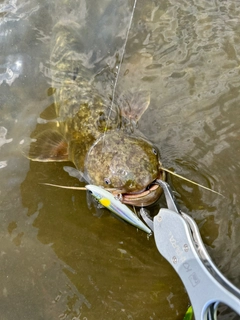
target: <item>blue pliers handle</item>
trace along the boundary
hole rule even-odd
[[[143,208],[140,212],[142,217],[147,224],[153,231],[157,248],[160,253],[173,267],[180,277],[188,293],[194,312],[195,320],[213,320],[217,319],[217,307],[220,302],[225,304],[231,308],[240,315],[240,290],[224,277],[212,261],[203,243],[197,226],[194,220],[189,216],[181,211],[177,203],[170,187],[166,182],[157,179],[157,183],[163,188],[167,203],[168,209],[162,208],[153,220]]]

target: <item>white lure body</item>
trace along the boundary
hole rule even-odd
[[[126,221],[136,227],[149,234],[152,232],[138,217],[138,216],[119,200],[114,197],[111,193],[101,187],[94,185],[85,185],[86,189],[90,191],[95,198],[99,201],[99,203],[108,209],[122,219]]]

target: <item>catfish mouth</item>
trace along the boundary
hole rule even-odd
[[[161,195],[163,191],[160,185],[155,183],[157,179],[164,180],[164,182],[166,178],[166,174],[164,171],[160,171],[159,176],[148,185],[145,189],[140,192],[126,193],[120,193],[120,197],[122,202],[126,204],[127,204],[140,207],[148,206],[152,204],[158,200]],[[119,191],[118,194],[119,196]]]

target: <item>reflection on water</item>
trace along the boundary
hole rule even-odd
[[[54,101],[48,89],[52,86],[49,71],[50,44],[52,27],[65,11],[67,18],[85,23],[89,38],[86,48],[103,69],[108,64],[113,70],[116,59],[116,51],[108,52],[103,44],[106,39],[115,46],[120,46],[124,36],[123,27],[115,17],[118,10],[118,1],[108,0],[99,2],[65,1],[68,7],[58,5],[57,11],[52,1],[8,1],[0,3],[0,35],[1,39],[0,72],[0,162],[1,187],[0,192],[1,278],[2,289],[0,293],[1,319],[182,319],[189,301],[179,279],[172,269],[157,252],[153,239],[147,239],[145,234],[126,224],[120,222],[105,211],[99,217],[94,208],[88,210],[85,192],[56,189],[39,184],[43,182],[67,185],[78,185],[77,181],[65,172],[62,164],[31,163],[21,155],[22,140],[27,141],[35,129],[40,114]],[[239,86],[240,7],[236,1],[170,1],[159,2],[138,0],[117,89],[119,95],[131,86],[132,90],[143,88],[152,95],[149,107],[139,122],[139,128],[160,148],[164,166],[224,194],[223,198],[174,177],[169,177],[169,181],[176,191],[180,206],[195,219],[212,258],[224,274],[239,287],[240,238],[239,199],[240,149]],[[109,93],[112,87],[111,79],[104,70],[99,79],[99,88]],[[130,0],[121,13],[126,26],[132,4]],[[231,316],[229,311],[223,311],[222,320]],[[158,204],[150,209],[156,214]]]

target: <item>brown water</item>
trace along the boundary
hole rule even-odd
[[[148,240],[145,234],[128,225],[117,220],[106,211],[96,212],[95,208],[88,209],[85,192],[51,188],[40,184],[44,182],[67,185],[80,185],[75,179],[70,177],[63,169],[63,164],[32,163],[21,154],[21,143],[29,139],[39,121],[40,113],[52,103],[52,96],[48,95],[51,82],[49,75],[50,40],[53,22],[61,11],[55,11],[52,1],[9,1],[0,1],[0,35],[1,39],[0,60],[0,237],[0,284],[0,320],[31,319],[89,319],[183,319],[189,300],[180,280],[171,267],[159,254],[152,238]],[[151,93],[151,103],[139,123],[139,129],[159,147],[164,166],[222,193],[225,199],[176,178],[169,177],[169,181],[177,193],[181,208],[196,220],[207,248],[217,266],[236,286],[240,287],[239,271],[240,255],[240,203],[239,199],[240,153],[240,90],[239,64],[240,40],[240,4],[234,0],[222,1],[148,1],[138,0],[117,90],[121,91],[130,86],[134,88],[147,88]],[[86,21],[92,31],[100,16],[106,12],[112,24],[115,20],[112,11],[104,11],[115,2],[106,0],[98,4],[88,1],[90,19]],[[78,1],[71,1],[72,15],[84,19],[84,10],[78,12]],[[118,27],[109,25],[98,30],[102,36],[117,32]],[[234,319],[230,312],[223,309],[221,319]],[[131,2],[126,7],[126,16],[130,17]],[[159,204],[150,209],[156,213]],[[130,65],[130,72],[125,72]]]

